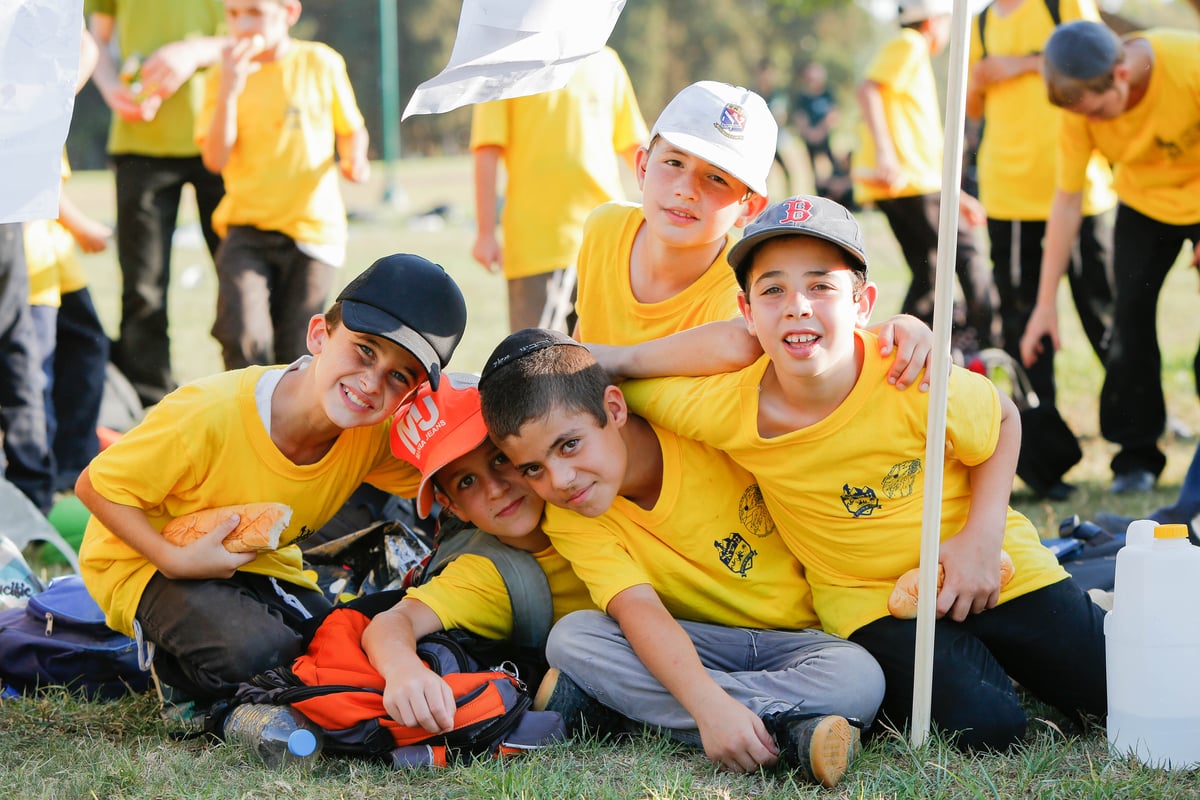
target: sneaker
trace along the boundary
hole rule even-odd
[[[1153,489],[1156,482],[1156,476],[1148,470],[1134,470],[1132,471],[1115,475],[1109,491],[1113,494],[1145,493]]]
[[[1112,534],[1122,534],[1126,533],[1128,526],[1136,519],[1132,517],[1128,517],[1108,512],[1098,511],[1093,514],[1093,521],[1103,529]]]
[[[836,786],[861,749],[860,730],[845,717],[834,715],[799,717],[794,710],[764,716],[764,722],[779,748],[784,763],[797,771],[806,780],[830,788]]]
[[[550,668],[545,674],[533,699],[532,710],[557,712],[561,715],[568,734],[574,739],[589,733],[602,738],[628,732],[632,729],[632,722],[616,711],[604,705],[586,693],[576,682],[556,668]]]

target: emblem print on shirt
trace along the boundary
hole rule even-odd
[[[922,472],[922,464],[920,459],[913,459],[893,465],[883,480],[882,485],[883,494],[890,499],[909,496],[913,493],[916,477]]]
[[[720,560],[730,571],[744,578],[753,566],[753,561],[757,553],[746,539],[736,532],[732,532],[722,540],[715,541],[714,545],[718,552]]]
[[[775,532],[776,526],[766,506],[759,486],[755,483],[748,486],[743,492],[739,502],[739,520],[747,531],[756,537],[763,538],[770,536]]]
[[[881,508],[881,504],[878,499],[874,489],[870,487],[856,487],[852,489],[848,484],[844,484],[841,498],[844,505],[853,517],[857,518],[871,515],[874,510]]]

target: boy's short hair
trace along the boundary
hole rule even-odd
[[[760,95],[743,87],[712,81],[700,81],[683,88],[665,107],[654,124],[650,137],[651,145],[658,136],[671,144],[708,162],[742,181],[754,193],[767,196],[767,176],[774,162],[778,133],[778,125],[766,102]]]
[[[506,337],[491,354],[481,375],[479,388],[484,421],[492,436],[499,441],[517,435],[524,423],[543,418],[560,408],[588,413],[604,428],[609,418],[604,402],[605,389],[612,383],[608,375],[585,346],[558,331],[527,327]]]
[[[898,23],[902,26],[916,25],[934,17],[949,15],[953,13],[953,0],[901,0],[898,4]]]
[[[394,254],[379,259],[350,282],[338,295],[331,312],[340,313],[340,322],[352,331],[386,338],[411,353],[425,367],[430,385],[437,388],[442,367],[449,361],[463,334],[466,322],[466,303],[459,287],[440,265],[414,254]]]
[[[860,283],[866,279],[868,265],[861,228],[852,213],[842,205],[830,199],[813,195],[797,195],[768,207],[746,227],[744,235],[729,251],[728,260],[735,273],[738,284],[744,291],[755,250],[767,240],[781,236],[809,236],[827,241],[837,246],[848,256],[847,265],[854,270]]]
[[[1046,44],[1043,55],[1043,71],[1050,103],[1060,107],[1069,107],[1077,102],[1085,91],[1103,93],[1112,87],[1114,69],[1125,57],[1124,45],[1116,33],[1103,24],[1086,20],[1077,20],[1057,27]]]
[[[436,390],[429,383],[422,384],[414,401],[403,415],[394,419],[390,434],[390,444],[393,455],[417,468],[422,476],[416,498],[416,512],[423,518],[429,515],[433,503],[437,472],[451,462],[469,453],[488,439],[488,432],[481,413],[477,376],[468,373],[446,373]]]

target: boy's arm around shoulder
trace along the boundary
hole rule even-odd
[[[255,560],[256,553],[232,553],[225,549],[223,540],[238,524],[238,515],[232,515],[203,536],[182,547],[171,544],[153,526],[142,509],[114,502],[103,496],[92,483],[86,467],[78,478],[75,488],[77,496],[102,525],[152,563],[166,578],[177,579],[229,578],[239,568]]]
[[[744,321],[739,318],[731,320],[712,322],[656,339],[625,346],[585,343],[600,364],[613,378],[644,378],[678,376],[699,377],[735,371],[753,363],[763,352],[758,340],[750,333]]]
[[[453,692],[445,680],[431,670],[416,653],[416,642],[424,636],[444,629],[441,621],[429,607],[415,598],[404,598],[398,604],[374,617],[362,634],[362,646],[372,664],[385,680],[384,707],[390,717],[407,726],[424,728],[432,734],[452,730],[456,705]]]
[[[778,752],[762,721],[750,710],[727,694],[711,677],[701,662],[694,645],[684,630],[669,613],[652,587],[646,583],[626,589],[615,596],[605,611],[617,621],[635,653],[649,672],[683,705],[696,722],[707,757],[727,769],[737,772],[748,772],[776,763]]]
[[[1001,392],[999,396],[1001,417],[999,435],[995,449],[987,459],[969,468],[971,491],[970,508],[962,531],[940,543],[939,561],[945,566],[945,581],[937,597],[938,617],[947,614],[956,621],[963,621],[970,614],[980,613],[997,605],[1000,591],[998,564],[1006,529],[1009,501],[1020,448],[1021,428],[1018,410],[1010,398]]]

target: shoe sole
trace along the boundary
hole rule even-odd
[[[860,750],[860,732],[841,716],[830,716],[823,719],[813,730],[809,746],[809,761],[813,778],[826,788],[833,788],[841,779]]]

